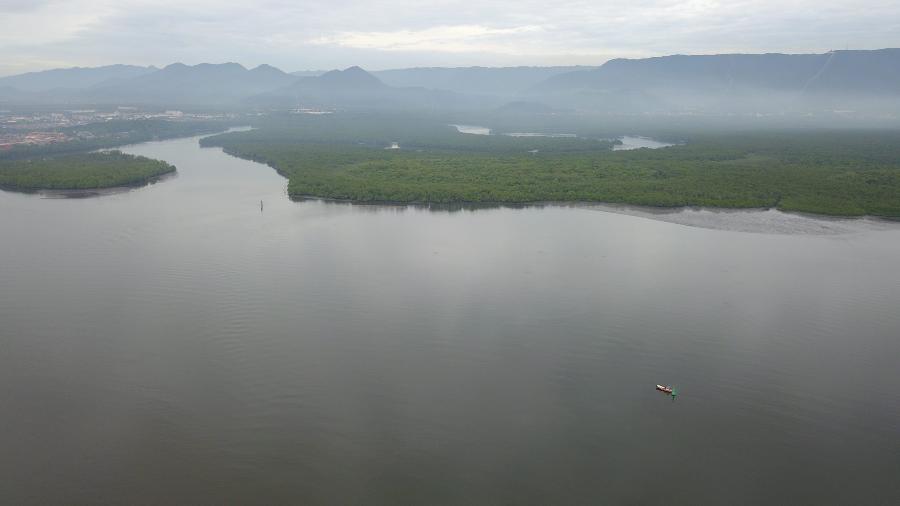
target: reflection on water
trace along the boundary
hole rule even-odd
[[[614,150],[630,150],[644,148],[655,149],[673,146],[674,144],[657,141],[647,137],[637,136],[623,136],[618,139],[623,143],[618,144],[613,147]]]
[[[850,218],[817,216],[805,214],[786,213],[773,209],[742,210],[698,208],[662,208],[600,204],[587,204],[583,207],[604,211],[618,213],[689,226],[720,230],[770,234],[794,234],[829,235],[850,234],[868,231],[893,230],[900,226],[896,221],[877,218]]]
[[[513,137],[540,137],[563,138],[574,138],[578,136],[576,134],[562,133],[547,133],[525,132],[514,132],[510,133],[502,133],[501,135]],[[450,125],[456,128],[459,133],[479,135],[493,135],[493,131],[488,127],[473,125],[452,124],[454,125]]]
[[[459,133],[471,134],[478,135],[491,135],[491,129],[487,127],[472,125],[453,124],[452,126],[456,128]]]
[[[506,133],[502,134],[504,135],[512,137],[538,137],[561,138],[575,138],[578,136],[575,134],[563,133],[548,133],[526,132],[514,132],[510,133]]]
[[[179,177],[143,189],[92,199],[68,200],[0,192],[0,343],[0,397],[3,407],[1,504],[623,504],[894,504],[900,501],[900,396],[889,386],[899,384],[900,229],[894,224],[834,220],[841,233],[747,233],[660,222],[679,213],[641,217],[587,206],[504,207],[446,212],[408,206],[365,206],[287,199],[284,179],[264,165],[233,158],[190,139],[131,146],[126,151],[166,160],[178,167]],[[677,403],[654,389],[659,382],[677,387]]]
[[[624,136],[617,138],[622,142],[613,147],[614,150],[630,150],[644,148],[654,149],[672,146],[675,144],[658,141],[647,137],[639,136]],[[503,133],[502,135],[513,137],[538,137],[561,138],[576,138],[578,134],[566,133],[517,132]],[[452,124],[456,128],[458,132],[462,133],[478,135],[493,135],[493,131],[488,127],[473,125]]]

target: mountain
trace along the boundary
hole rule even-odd
[[[806,91],[811,92],[860,93],[895,96],[900,95],[900,49],[884,49],[873,51],[835,51],[831,53],[828,61],[824,64],[822,69],[806,83]]]
[[[481,105],[481,101],[459,94],[446,91],[428,89],[421,87],[397,87],[387,85],[374,75],[357,66],[353,66],[343,70],[333,70],[318,76],[302,78],[287,87],[255,96],[249,100],[257,105],[297,107],[304,106],[339,108],[391,110],[426,109],[449,109]]]
[[[553,76],[531,89],[528,93],[571,105],[605,108],[622,108],[618,96],[644,97],[635,104],[639,112],[680,109],[725,112],[791,110],[873,105],[879,101],[900,99],[900,48],[869,51],[834,51],[823,54],[763,54],[679,55],[642,59],[614,59],[594,70],[572,72]],[[640,102],[645,100],[648,106],[642,108]]]
[[[443,68],[435,67],[401,69],[378,71],[372,73],[386,84],[399,87],[420,87],[471,94],[509,95],[526,90],[554,76],[571,72],[596,68],[575,66],[563,67],[526,67],[502,67],[498,68],[478,67]]]
[[[545,104],[536,102],[522,101],[513,101],[504,104],[494,110],[495,112],[507,114],[515,114],[536,115],[551,114],[558,111],[557,110]]]
[[[222,105],[235,103],[247,97],[282,87],[298,79],[270,65],[261,65],[250,70],[237,63],[211,64],[205,63],[191,66],[176,62],[156,72],[134,78],[91,88],[85,95],[95,101],[123,101],[135,103],[178,105]]]
[[[92,68],[61,69],[11,76],[0,80],[0,101],[24,103],[56,103],[60,104],[89,103],[97,104],[120,103],[172,106],[216,106],[237,105],[248,97],[287,86],[299,79],[269,65],[261,65],[249,70],[237,63],[185,65],[179,62],[161,69],[120,65]]]
[[[340,90],[354,91],[358,92],[363,91],[381,90],[387,87],[383,82],[370,73],[357,66],[353,66],[343,70],[333,70],[325,73],[319,76],[303,78],[294,85],[295,90],[327,90],[331,91]]]
[[[107,81],[118,79],[128,79],[156,72],[156,67],[144,67],[119,64],[92,68],[84,68],[78,67],[32,72],[0,78],[0,87],[8,87],[31,93],[47,92],[56,89],[78,90],[92,87]]]
[[[30,98],[31,95],[16,88],[8,86],[0,86],[0,105],[4,105],[8,103],[19,103],[23,101],[23,99]]]
[[[314,77],[319,76],[327,72],[323,70],[300,70],[298,71],[290,72],[291,75],[299,77]]]

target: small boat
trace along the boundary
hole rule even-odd
[[[672,394],[673,392],[672,388],[673,387],[656,384],[656,389],[663,392],[667,394]]]

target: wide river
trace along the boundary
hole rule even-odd
[[[61,200],[0,191],[0,504],[900,504],[900,225],[869,220],[823,220],[771,212],[653,212],[610,208],[557,206],[453,211],[289,201],[284,180],[268,167],[202,148],[194,138],[135,145],[125,150],[176,164],[179,175],[145,188],[94,198]],[[654,390],[656,383],[674,384],[676,399]]]

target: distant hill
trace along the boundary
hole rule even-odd
[[[146,67],[119,64],[92,68],[83,68],[79,67],[32,72],[0,78],[0,87],[7,87],[30,93],[37,93],[60,89],[77,90],[86,89],[111,80],[128,79],[152,73],[158,70],[154,67]]]
[[[343,70],[333,70],[318,76],[301,78],[289,86],[253,97],[249,101],[258,105],[281,106],[306,106],[356,108],[387,110],[414,109],[444,109],[470,106],[474,102],[469,97],[445,91],[427,89],[420,87],[390,87],[372,74],[357,66],[353,66]]]
[[[459,93],[474,94],[509,95],[528,89],[551,77],[575,71],[594,69],[595,67],[565,66],[557,67],[523,67],[470,67],[448,68],[432,67],[386,70],[373,72],[374,75],[390,86],[405,87],[421,87],[438,90],[445,90]]]
[[[269,65],[262,65],[249,70],[237,63],[187,65],[175,62],[162,69],[121,65],[92,68],[61,69],[18,75],[0,79],[0,102],[35,103],[47,104],[52,103],[121,103],[169,106],[217,106],[236,105],[248,97],[287,86],[299,79]]]
[[[317,76],[310,76],[297,78],[289,85],[250,97],[249,101],[256,104],[279,105],[293,105],[301,103],[312,105],[324,105],[333,106],[370,100],[379,95],[384,94],[387,86],[371,74],[356,66],[341,70],[332,70]]]
[[[15,103],[22,102],[23,99],[30,97],[30,94],[9,86],[0,86],[0,106],[10,103]]]
[[[96,101],[126,101],[136,103],[146,103],[180,105],[185,104],[214,105],[234,103],[250,96],[280,88],[298,79],[270,65],[262,65],[249,70],[237,63],[212,64],[207,63],[190,66],[180,63],[174,63],[156,72],[130,79],[91,88],[85,96]]]
[[[386,85],[376,77],[370,73],[357,66],[353,66],[343,70],[333,70],[325,73],[319,76],[302,78],[293,85],[294,90],[301,92],[305,90],[312,90],[329,91],[340,90],[351,91],[380,90],[386,88]]]
[[[298,71],[290,72],[291,75],[299,77],[312,77],[319,76],[327,72],[323,70],[300,70]]]
[[[494,110],[495,112],[507,114],[550,114],[555,112],[557,110],[543,103],[524,101],[513,101],[504,104]]]
[[[604,107],[604,103],[593,100],[600,97],[613,102],[618,95],[644,95],[654,107],[719,110],[783,109],[787,107],[839,107],[843,105],[858,105],[873,101],[900,98],[900,48],[868,51],[835,51],[823,54],[734,54],[687,56],[679,55],[642,59],[618,59],[609,61],[597,69],[566,73],[551,77],[530,90],[533,95],[554,96],[557,100]],[[620,105],[607,102],[609,106]]]

